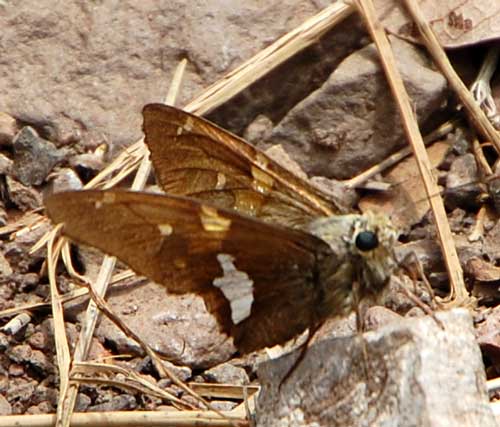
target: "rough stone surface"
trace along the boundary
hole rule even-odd
[[[404,144],[403,129],[400,125],[400,116],[396,109],[375,48],[372,44],[351,55],[341,63],[322,87],[314,92],[292,109],[273,131],[267,143],[272,144],[280,143],[294,158],[309,175],[319,175],[343,179],[348,178],[382,160],[396,148]],[[414,46],[392,37],[391,42],[397,62],[408,92],[415,106],[420,123],[424,122],[439,106],[445,98],[446,82],[442,75],[431,69],[428,60],[423,53]]]
[[[12,408],[9,402],[8,401],[4,396],[0,394],[0,415],[11,415],[12,413]]]
[[[35,189],[31,187],[24,185],[15,179],[10,176],[6,176],[6,181],[8,193],[8,201],[13,204],[22,211],[34,210],[42,205],[42,198],[39,192]]]
[[[244,385],[249,383],[249,379],[247,373],[243,368],[235,366],[230,363],[224,363],[210,369],[206,371],[202,374],[203,378],[208,382],[220,383],[221,384]]]
[[[17,134],[13,142],[14,154],[14,172],[19,181],[25,185],[41,185],[54,166],[64,158],[64,152],[58,150],[55,145],[50,142],[39,137],[35,130],[28,126],[26,126]]]
[[[236,352],[231,340],[226,335],[219,331],[216,320],[208,313],[201,298],[191,294],[182,296],[168,295],[163,286],[149,282],[125,288],[120,292],[110,292],[108,302],[115,313],[147,343],[154,349],[165,355],[167,359],[175,363],[192,367],[211,367],[226,361]],[[101,339],[105,339],[111,342],[119,352],[127,352],[140,353],[139,346],[129,339],[108,320],[104,319],[97,331],[97,336]]]
[[[11,174],[13,163],[13,161],[8,157],[1,153],[0,154],[0,174],[4,175]]]
[[[257,426],[385,426],[468,426],[495,427],[496,423],[488,403],[484,370],[479,348],[475,340],[470,314],[462,308],[448,312],[436,313],[445,326],[443,331],[432,318],[407,319],[386,326],[374,332],[369,332],[360,337],[341,338],[319,342],[308,350],[304,358],[279,389],[280,384],[298,356],[297,352],[264,364],[258,372],[262,387],[257,404]]]
[[[106,412],[110,411],[131,410],[136,409],[137,405],[136,399],[132,396],[128,395],[121,395],[111,398],[109,401],[88,407],[89,412]]]
[[[203,89],[275,40],[327,6],[329,2],[300,0],[228,2],[197,0],[187,3],[182,0],[136,2],[128,0],[119,3],[75,1],[56,9],[50,2],[27,0],[18,4],[7,2],[3,4],[0,25],[4,29],[0,45],[4,54],[1,59],[0,87],[4,88],[0,102],[0,110],[36,127],[50,140],[65,143],[80,141],[89,148],[112,141],[120,145],[140,138],[140,110],[145,103],[162,100],[166,94],[173,71],[182,57],[189,60],[178,105],[183,105]],[[330,38],[326,42],[302,54],[286,66],[299,67],[300,73],[290,73],[283,79],[283,69],[263,84],[255,86],[244,95],[243,99],[256,98],[261,105],[253,105],[255,117],[263,104],[273,109],[277,105],[288,106],[306,93],[312,85],[318,85],[330,72],[345,52],[345,40],[350,40],[351,51],[363,36],[361,31],[345,31],[353,28],[352,23],[339,31],[341,40]],[[248,111],[242,110],[233,119],[249,123]],[[241,99],[227,108],[238,110]]]
[[[0,112],[0,146],[10,146],[14,137],[19,130],[15,118],[3,112]]]

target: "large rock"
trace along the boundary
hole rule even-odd
[[[379,55],[373,44],[355,52],[342,62],[322,87],[311,94],[290,111],[273,131],[268,140],[267,144],[281,144],[309,175],[320,175],[341,179],[348,178],[381,161],[397,148],[406,144],[400,117],[380,63]],[[398,67],[412,102],[415,106],[419,122],[422,123],[440,107],[446,96],[446,82],[443,76],[432,68],[426,55],[417,47],[393,37],[391,43]]]
[[[187,2],[183,0],[137,1],[127,0],[116,3],[107,1],[91,2],[79,0],[64,3],[55,8],[51,0],[27,0],[18,3],[2,2],[0,17],[2,55],[0,61],[2,67],[0,109],[43,132],[43,136],[57,143],[83,142],[87,147],[95,147],[104,142],[129,143],[141,136],[141,108],[146,102],[160,101],[165,97],[174,69],[183,57],[189,60],[178,105],[184,105],[212,83],[328,5],[329,1],[284,0],[263,2],[259,0],[242,1],[198,0]],[[327,48],[315,48],[292,63],[303,67],[301,82],[318,85],[332,70],[332,58],[342,57],[343,43],[330,37]],[[258,97],[260,104],[287,105],[297,101],[286,87],[276,87],[276,81],[288,82],[278,76],[260,92],[253,86],[252,98]],[[295,84],[294,92],[304,97],[311,86]],[[349,37],[345,27],[341,36],[358,41],[363,35],[355,31]],[[288,69],[287,76],[296,74]],[[229,107],[238,111],[238,105]],[[324,55],[334,50],[334,55]]]
[[[216,320],[207,310],[201,297],[192,294],[180,295],[168,295],[166,290],[163,286],[150,282],[129,286],[120,291],[112,289],[109,293],[108,302],[113,311],[145,342],[172,362],[197,368],[212,367],[228,360],[236,351],[231,339],[220,331]],[[96,331],[97,337],[109,343],[121,353],[133,353],[137,354],[142,352],[138,344],[128,338],[108,319],[103,318],[103,321]]]
[[[438,318],[446,326],[444,330],[430,317],[401,320],[360,336],[332,339],[319,342],[307,351],[304,358],[286,380],[281,384],[299,354],[300,350],[262,365],[258,372],[262,387],[258,400],[257,426],[310,426],[319,427],[384,426],[495,427],[496,423],[489,406],[484,368],[479,347],[475,340],[471,316],[466,310],[458,309],[448,312],[437,313]]]

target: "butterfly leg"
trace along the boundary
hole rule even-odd
[[[431,303],[435,309],[437,305],[437,301],[434,292],[431,285],[426,276],[421,262],[415,252],[412,251],[406,255],[400,263],[402,267],[408,274],[414,283],[419,279],[421,279],[431,299]]]
[[[288,380],[291,375],[302,361],[303,360],[311,342],[313,338],[316,333],[320,328],[322,324],[318,323],[318,324],[313,326],[309,328],[308,335],[306,340],[300,347],[300,353],[298,357],[289,369],[281,380],[278,387],[278,391],[280,391],[283,384]]]
[[[418,297],[401,283],[399,285],[402,292],[416,305],[420,308],[435,321],[437,325],[444,330],[444,326],[440,320],[435,316],[434,311],[437,305],[437,301],[433,290],[426,276],[421,263],[417,256],[414,252],[411,252],[401,261],[402,268],[408,273],[414,284],[419,277],[422,281],[426,289],[429,293],[431,300],[431,305],[424,304]],[[416,273],[412,268],[412,267],[416,269]]]
[[[369,377],[368,375],[369,371],[368,354],[366,342],[363,336],[363,332],[365,331],[365,322],[366,308],[358,298],[359,292],[357,292],[358,282],[356,282],[353,287],[355,299],[354,306],[355,306],[356,324],[356,335],[361,341],[361,346],[363,357],[363,369],[365,378],[368,384]]]

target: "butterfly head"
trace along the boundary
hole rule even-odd
[[[394,247],[398,237],[398,232],[392,225],[389,218],[385,215],[372,212],[368,212],[361,215],[352,215],[352,220],[351,233],[344,235],[343,239],[347,246],[347,250],[355,264],[353,271],[357,274],[357,279],[360,283],[361,289],[369,293],[377,293],[385,285],[397,266],[394,250]]]
[[[389,218],[385,215],[372,212],[361,214],[338,215],[326,218],[320,218],[312,223],[309,231],[327,242],[331,248],[333,260],[331,264],[335,265],[334,271],[329,270],[326,259],[324,266],[324,274],[329,277],[325,281],[331,287],[330,291],[337,293],[342,292],[346,309],[357,300],[367,297],[374,297],[378,296],[397,266],[394,250],[394,246],[398,236],[398,232],[392,225]],[[354,284],[360,295],[353,295]]]

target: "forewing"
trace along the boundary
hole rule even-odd
[[[64,223],[64,233],[75,241],[94,246],[120,259],[138,273],[166,286],[169,291],[176,293],[195,292],[204,298],[208,309],[216,316],[223,330],[234,336],[237,347],[244,352],[286,341],[301,332],[314,321],[317,298],[321,293],[316,285],[318,259],[331,255],[329,246],[320,239],[300,231],[273,225],[248,217],[200,203],[195,200],[180,197],[118,191],[84,191],[55,194],[46,200],[47,213],[54,223]]]
[[[143,107],[145,140],[150,150],[157,178],[165,192],[176,195],[193,197],[207,201],[220,207],[233,209],[239,212],[257,217],[267,222],[274,222],[294,227],[299,227],[316,217],[338,213],[344,209],[318,189],[296,176],[248,143],[225,130],[201,118],[170,106],[158,104],[151,104]]]

